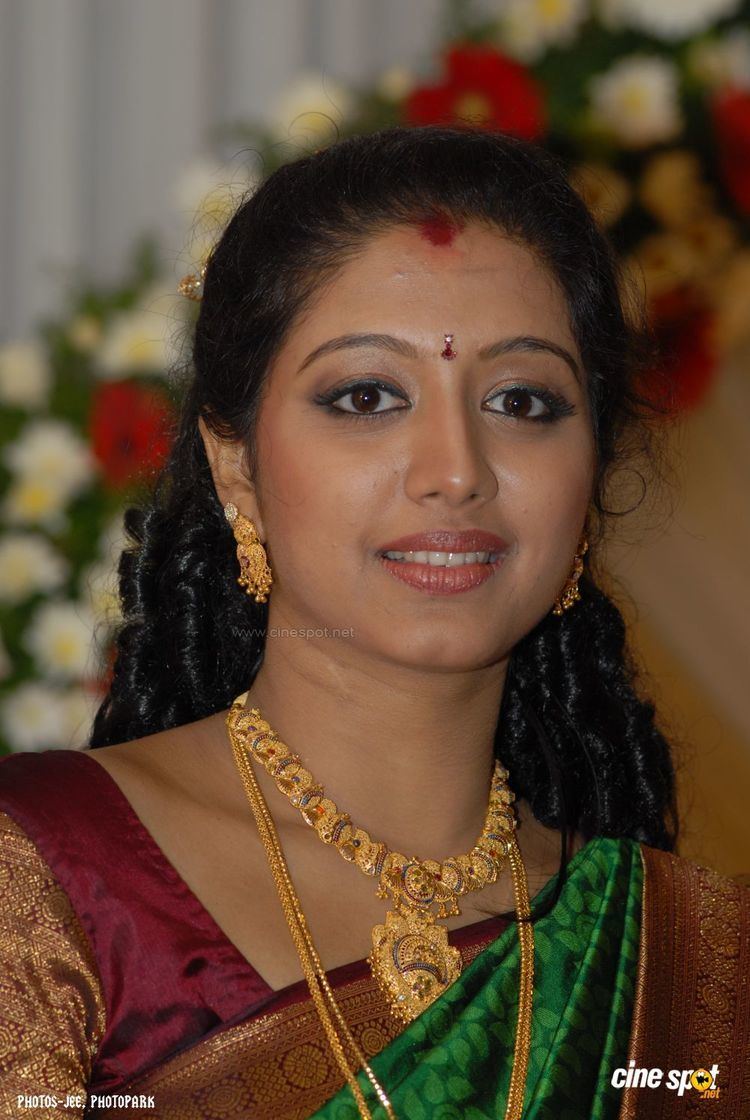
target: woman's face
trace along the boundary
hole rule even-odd
[[[525,248],[492,229],[472,223],[446,239],[420,227],[400,227],[374,237],[322,292],[292,329],[272,365],[258,420],[257,451],[260,465],[254,502],[242,510],[257,519],[274,574],[268,625],[348,630],[350,648],[388,662],[428,669],[465,670],[497,663],[549,611],[569,574],[590,502],[594,467],[593,432],[580,357],[570,329],[565,300],[548,270]],[[440,540],[400,548],[405,558],[385,560],[382,551],[403,537],[434,531],[461,532],[480,529],[501,539],[493,548],[485,542]],[[330,341],[358,335],[383,336],[364,345],[326,346]],[[464,555],[419,557],[424,552],[481,553],[464,566]]]

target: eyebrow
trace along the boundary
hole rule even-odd
[[[416,359],[420,357],[420,351],[412,344],[405,340],[388,334],[370,333],[345,334],[329,340],[317,347],[307,356],[299,368],[298,374],[322,356],[345,349],[360,348],[377,348],[386,350],[405,358]],[[486,361],[511,353],[528,352],[548,352],[563,360],[569,367],[580,384],[581,377],[580,367],[573,355],[564,347],[547,339],[525,335],[500,340],[483,347],[478,353],[478,359]]]

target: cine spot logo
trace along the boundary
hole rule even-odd
[[[686,1091],[693,1090],[697,1093],[700,1099],[717,1099],[720,1095],[720,1087],[716,1084],[720,1068],[714,1063],[708,1068],[665,1071],[657,1067],[648,1067],[636,1068],[635,1061],[631,1059],[627,1068],[621,1067],[614,1071],[611,1078],[611,1085],[616,1089],[633,1088],[657,1088],[662,1086],[668,1090],[675,1091],[680,1098]]]

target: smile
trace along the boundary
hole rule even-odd
[[[484,551],[478,552],[409,551],[404,552],[394,551],[387,551],[383,555],[388,559],[407,564],[424,564],[435,567],[458,567],[471,564],[481,564],[494,563],[499,559],[500,553]]]
[[[491,579],[503,564],[503,555],[499,552],[482,551],[478,552],[405,551],[388,550],[380,555],[380,562],[385,570],[398,581],[430,596],[446,596],[469,592]]]

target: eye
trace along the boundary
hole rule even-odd
[[[327,408],[332,413],[347,414],[362,418],[401,410],[405,406],[389,407],[380,407],[386,397],[397,399],[406,400],[405,396],[394,387],[382,381],[370,380],[363,380],[319,394],[315,398],[315,403]],[[350,398],[350,407],[343,407],[333,402],[345,401]]]
[[[539,422],[554,422],[563,416],[573,413],[576,408],[561,395],[545,389],[536,389],[526,386],[512,386],[493,395],[488,401],[506,400],[502,409],[488,409],[488,411],[498,411],[509,418]]]

